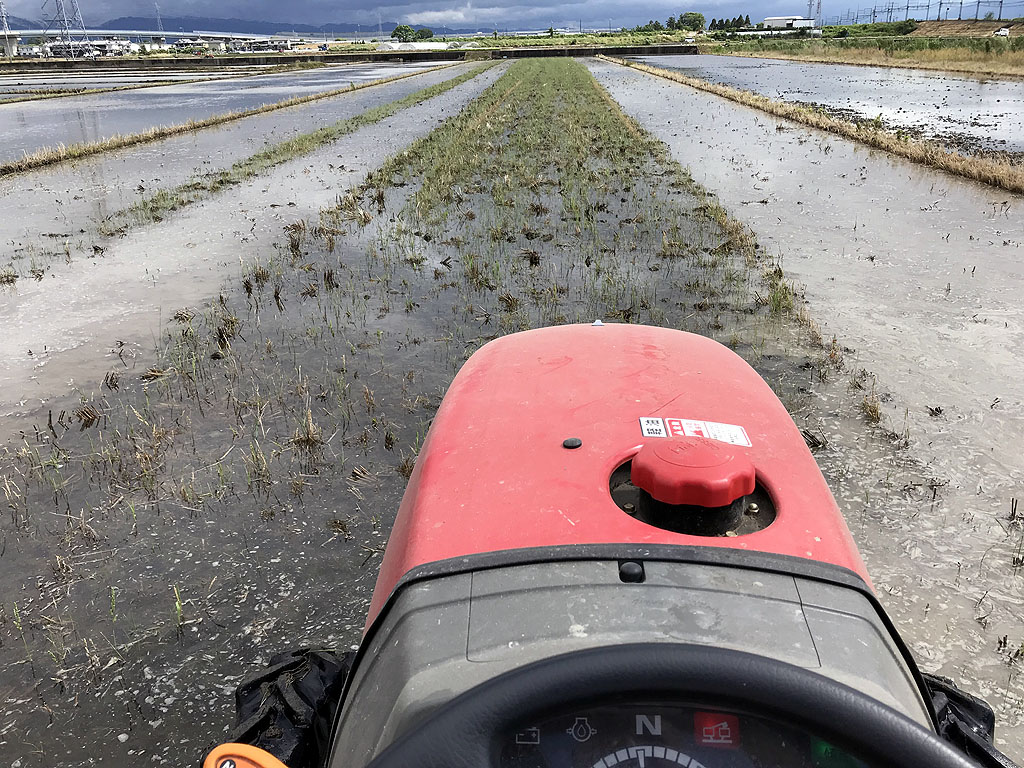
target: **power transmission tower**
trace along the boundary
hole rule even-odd
[[[57,33],[61,42],[67,47],[70,58],[76,58],[71,30],[72,22],[68,17],[64,0],[45,0],[42,7],[43,19],[46,23],[43,38],[53,30]],[[47,8],[52,2],[53,12],[51,16],[47,16]]]
[[[81,32],[83,40],[87,40],[88,36],[80,8],[78,4],[78,0],[71,0],[72,12],[72,18],[71,23]]]
[[[154,0],[154,7],[156,16],[157,28],[159,32],[163,35],[164,31],[158,3]]]
[[[2,22],[2,28],[4,36],[4,50],[7,57],[12,59],[12,48],[10,40],[10,31],[6,9],[2,0],[0,0],[0,22]]]

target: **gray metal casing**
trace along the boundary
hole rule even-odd
[[[809,669],[861,691],[931,729],[931,719],[912,672],[874,603],[857,589],[812,578],[711,564],[645,560],[643,583],[622,583],[616,560],[579,560],[515,565],[434,577],[401,586],[359,656],[337,726],[329,765],[333,768],[362,766],[437,707],[492,677],[538,660],[590,647],[645,642],[709,645],[754,653]]]

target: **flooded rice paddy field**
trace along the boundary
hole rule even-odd
[[[762,245],[778,255],[787,276],[796,281],[822,334],[844,347],[844,379],[862,396],[878,395],[882,425],[906,445],[906,468],[864,450],[828,407],[815,415],[836,452],[817,453],[885,602],[923,665],[974,683],[997,707],[1010,754],[1024,755],[1018,650],[1022,641],[1021,519],[1011,509],[1024,484],[1017,442],[1024,429],[1024,397],[1019,383],[1024,375],[1024,312],[1018,299],[1024,287],[1022,198],[918,166],[679,85],[609,64],[595,63],[590,68],[622,107],[667,144],[700,184],[716,191],[724,207],[752,228]]]
[[[185,82],[220,77],[244,76],[258,73],[268,67],[260,66],[232,67],[225,71],[208,69],[187,71],[171,70],[156,70],[92,69],[72,72],[34,71],[5,72],[0,64],[0,95],[15,95],[29,91],[67,91],[104,88],[172,81]]]
[[[240,79],[207,80],[145,89],[5,104],[0,104],[0,162],[18,158],[41,148],[95,141],[115,135],[137,133],[156,126],[178,124],[229,112],[249,109],[295,97],[311,95],[412,71],[439,66],[435,61],[423,64],[355,64],[256,76]]]
[[[642,322],[696,331],[731,345],[767,379],[805,430],[886,603],[925,668],[955,676],[996,705],[1004,749],[1021,759],[1020,519],[1009,519],[1009,500],[1024,477],[999,440],[1021,434],[1019,389],[1003,388],[1019,371],[1021,316],[1014,308],[1017,199],[921,169],[635,71],[593,61],[585,68],[571,61],[531,60],[485,69],[470,80],[153,222],[130,227],[94,259],[76,257],[47,274],[64,292],[37,294],[45,282],[20,279],[0,293],[0,301],[18,302],[21,333],[78,336],[82,344],[53,352],[42,367],[12,365],[4,388],[29,394],[19,411],[1,422],[0,486],[8,515],[0,517],[0,663],[6,683],[0,722],[0,763],[24,766],[193,762],[232,720],[231,691],[240,678],[279,650],[305,644],[345,647],[357,642],[389,527],[430,419],[454,373],[476,348],[499,334],[564,322]],[[46,403],[30,402],[41,376],[49,376]],[[118,164],[108,163],[104,183],[116,187]],[[145,168],[145,157],[133,156],[131,174]]]
[[[6,680],[0,759],[30,765],[123,764],[141,754],[159,764],[190,763],[231,718],[230,689],[250,659],[265,662],[274,648],[303,636],[331,643],[356,640],[375,574],[375,551],[385,534],[380,518],[396,507],[403,479],[392,497],[371,492],[357,471],[346,485],[344,457],[353,450],[334,433],[325,433],[322,445],[340,484],[322,489],[318,480],[328,469],[314,461],[280,487],[274,423],[293,432],[284,415],[258,403],[260,431],[246,452],[231,450],[234,418],[202,393],[189,420],[208,425],[190,431],[219,455],[187,460],[190,490],[182,496],[177,479],[147,502],[126,497],[87,523],[97,534],[73,544],[54,526],[50,503],[35,516],[36,503],[24,500],[34,519],[0,567],[4,584],[19,592],[16,623],[28,633],[19,658],[1,660]],[[372,170],[465,105],[498,77],[500,66],[432,99],[181,214],[173,220],[128,235],[101,270],[85,271],[68,282],[74,288],[64,300],[64,333],[83,336],[87,349],[53,356],[54,375],[76,380],[33,415],[38,424],[54,423],[58,435],[87,399],[127,413],[165,410],[173,400],[151,388],[191,377],[176,350],[181,340],[215,341],[192,360],[220,378],[238,360],[256,355],[243,375],[260,398],[282,388],[316,387],[298,398],[319,404],[322,377],[340,383],[336,369],[354,356],[346,341],[321,360],[310,344],[308,313],[286,322],[305,300],[307,270],[297,269],[293,292],[277,279],[265,289],[273,314],[250,302],[244,282],[264,279],[255,264],[291,263],[288,227],[333,205]],[[230,468],[233,458],[263,454],[254,467],[267,494],[255,504],[224,494],[225,507],[208,516],[208,471],[240,489],[249,485],[247,459]],[[170,467],[163,462],[187,443],[180,414],[157,424],[157,477]],[[7,503],[29,489],[14,489],[17,455],[35,441],[33,428],[19,420],[30,442],[7,441],[1,461]],[[94,423],[88,432],[69,432],[80,459],[123,428]],[[101,581],[113,635],[95,625],[96,590],[78,591]],[[221,331],[199,330],[207,312],[226,310],[239,313]],[[94,652],[106,667],[103,686],[81,685]],[[81,501],[91,509],[103,473],[89,470]],[[62,624],[63,646],[53,656],[48,627],[51,618]],[[72,567],[58,583],[50,579],[55,556]],[[362,515],[349,487],[373,498]],[[231,354],[215,354],[229,329]],[[304,499],[320,510],[311,520],[300,502]],[[34,631],[27,622],[37,606],[41,623]],[[270,370],[258,361],[270,353],[278,360]],[[54,306],[26,296],[37,312]],[[17,435],[18,427],[7,420],[4,436]],[[6,620],[15,610],[13,602],[0,608]],[[343,171],[335,164],[340,155],[352,163]],[[62,437],[44,450],[71,445]],[[358,540],[349,530],[363,524]],[[167,625],[168,589],[172,622]]]
[[[76,386],[102,379],[112,362],[133,364],[140,347],[152,348],[153,338],[149,331],[139,335],[138,328],[156,328],[178,304],[206,297],[242,262],[272,253],[283,226],[297,216],[314,214],[388,157],[462,107],[498,74],[486,71],[448,93],[336,141],[313,153],[263,174],[251,184],[240,184],[163,221],[108,237],[92,237],[66,258],[34,262],[48,264],[39,280],[26,274],[0,303],[0,322],[6,330],[0,338],[0,427],[9,431],[29,427],[28,417],[68,390],[69,381]],[[374,100],[350,103],[364,111],[400,97],[415,82],[421,90],[442,79],[437,72],[346,95],[345,99],[380,90]],[[468,65],[443,71],[449,81],[479,68]],[[23,272],[26,265],[19,258],[11,263]]]
[[[725,56],[695,55],[681,56],[631,57],[650,65],[675,70],[691,76],[761,94],[770,98],[819,106],[832,114],[849,119],[872,121],[878,119],[890,129],[939,140],[953,150],[1024,153],[1024,88],[1019,81],[917,70]]]
[[[100,258],[106,251],[108,238],[100,235],[100,227],[112,215],[142,201],[158,190],[174,187],[198,175],[218,172],[268,146],[397,101],[426,87],[452,79],[470,70],[471,64],[424,71],[416,77],[399,80],[284,109],[248,117],[200,131],[189,132],[155,142],[106,153],[4,179],[0,186],[0,205],[6,210],[17,210],[19,215],[6,218],[0,233],[0,268],[7,266],[26,280],[73,260]],[[347,157],[339,157],[335,165],[348,167],[360,154],[354,148]],[[0,320],[7,328],[11,317],[0,304]]]

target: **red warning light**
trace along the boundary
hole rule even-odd
[[[696,744],[700,746],[730,749],[738,747],[740,742],[739,725],[739,720],[738,716],[709,712],[696,712],[694,716],[694,735]]]

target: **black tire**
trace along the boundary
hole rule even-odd
[[[291,768],[317,768],[323,764],[341,694],[354,657],[354,652],[337,653],[325,650],[307,648],[279,654],[271,658],[269,667],[244,679],[235,691],[237,723],[226,741],[249,744],[268,751]]]

